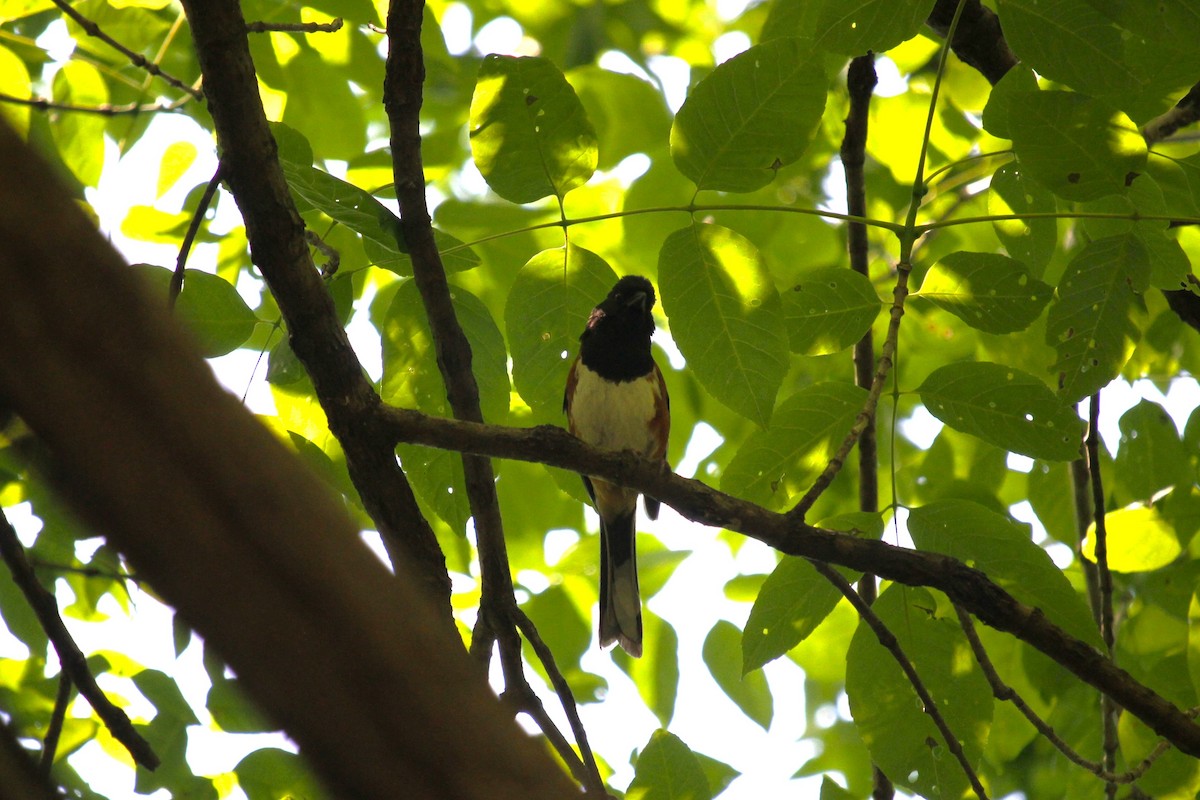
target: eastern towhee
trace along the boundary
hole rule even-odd
[[[652,284],[642,276],[627,276],[620,279],[605,299],[592,311],[580,339],[580,351],[569,372],[563,405],[571,433],[592,445],[613,450],[632,450],[653,459],[665,460],[670,426],[669,401],[664,379],[651,354],[651,336],[655,328],[651,312],[656,300]],[[583,481],[600,518],[601,558],[599,635],[602,647],[617,642],[633,657],[642,654],[642,617],[636,565],[636,515],[637,491],[583,476]],[[657,519],[660,502],[647,496],[644,502],[649,518]]]

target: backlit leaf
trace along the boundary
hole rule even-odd
[[[751,719],[760,725],[764,730],[769,728],[773,714],[773,699],[762,671],[745,672],[742,667],[741,649],[742,633],[730,622],[721,619],[713,626],[705,640],[702,652],[704,661],[713,678],[728,697]]]
[[[970,326],[991,333],[1009,333],[1022,330],[1029,326],[1051,299],[1052,287],[1032,277],[1024,265],[1018,261],[999,254],[960,251],[946,255],[929,270],[915,296],[930,300],[939,307],[953,314]]]
[[[656,730],[637,758],[634,778],[625,794],[626,800],[711,800],[712,793],[699,761],[696,756],[681,739],[665,730]]]
[[[722,490],[777,510],[786,506],[792,497],[806,491],[841,444],[866,401],[867,391],[848,383],[824,382],[803,388],[780,405],[770,431],[755,431],[748,436],[726,468],[721,481]]]
[[[1022,169],[1057,195],[1070,200],[1088,200],[1122,192],[1144,167],[1147,159],[1147,146],[1138,126],[1126,115],[1090,97],[1062,91],[1022,92],[1013,96],[1010,122],[1013,145]]]
[[[1098,634],[1090,611],[1068,580],[1043,548],[1033,543],[1029,527],[969,501],[945,499],[910,511],[908,526],[918,549],[949,555],[983,571],[995,582],[1023,603],[1040,608],[1049,618],[1075,636],[1099,646]]]
[[[778,169],[797,160],[808,145],[824,110],[827,82],[823,70],[809,60],[811,52],[808,43],[791,37],[754,46],[725,62],[694,87],[676,117],[671,133],[671,153],[677,168],[700,188],[746,193],[772,182]]]
[[[1082,424],[1069,405],[1064,405],[1042,381],[1015,368],[984,362],[950,364],[939,368],[929,375],[918,390],[928,411],[953,428],[1015,453],[1048,460],[1072,460],[1078,457],[1082,438]]]
[[[1143,572],[1155,570],[1170,564],[1180,555],[1182,548],[1171,526],[1154,507],[1135,506],[1110,512],[1105,515],[1107,561],[1111,570],[1115,572]],[[1096,527],[1094,522],[1089,528],[1083,548],[1083,555],[1090,561],[1096,562]]]
[[[897,784],[927,797],[965,797],[967,780],[894,658],[880,645],[869,625],[859,622],[848,652],[845,686],[855,724],[875,763]],[[959,739],[968,761],[977,764],[988,736],[993,710],[993,697],[984,675],[973,657],[957,621],[936,616],[937,603],[927,589],[892,585],[881,593],[873,607],[909,657],[949,727]]]
[[[1057,290],[1057,297],[1049,308],[1045,341],[1056,349],[1058,357],[1052,368],[1057,373],[1060,397],[1066,402],[1074,402],[1093,393],[1118,375],[1141,331],[1131,316],[1134,298],[1148,287],[1151,272],[1147,252],[1138,237],[1127,235],[1098,240],[1087,244],[1069,263]]]
[[[823,268],[809,273],[790,291],[783,294],[785,319],[792,352],[804,355],[818,355],[834,353],[849,347],[862,338],[880,312],[882,304],[868,278],[854,271],[843,268]]]
[[[606,297],[619,277],[599,255],[574,245],[539,252],[520,269],[509,293],[505,311],[505,325],[513,362],[513,380],[517,390],[540,420],[561,420],[563,396],[570,364],[578,351],[578,341],[592,309]]]
[[[782,0],[773,3],[763,31],[763,40],[784,36],[802,36],[812,39],[810,47],[854,57],[868,51],[882,53],[917,35],[928,18],[935,0],[859,0],[853,3],[846,3],[839,0]]]
[[[596,134],[576,94],[557,67],[547,59],[539,57],[511,57],[492,54],[482,61],[471,105],[469,123],[471,150],[477,166],[491,188],[502,197],[515,203],[528,203],[553,194],[562,197],[570,190],[586,183],[596,168],[598,157]]]
[[[787,368],[787,348],[781,300],[763,260],[752,243],[732,230],[716,225],[693,225],[670,234],[660,253],[658,273],[663,307],[670,321],[672,336],[703,387],[716,399],[764,428],[770,423],[775,399]]]

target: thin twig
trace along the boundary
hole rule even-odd
[[[75,574],[90,578],[100,578],[123,582],[128,580],[140,585],[143,581],[137,574],[128,572],[116,572],[89,566],[78,566],[46,561],[31,556],[28,561],[34,569],[42,569],[65,573]]]
[[[997,700],[1011,702],[1041,734],[1070,761],[1096,775],[1106,782],[1114,784],[1128,784],[1140,779],[1155,761],[1171,748],[1170,743],[1164,740],[1159,742],[1138,765],[1126,773],[1115,774],[1105,769],[1104,764],[1085,758],[1076,751],[1046,722],[1030,707],[1020,695],[1000,678],[983,645],[969,613],[959,605],[954,604],[960,623],[977,661],[989,683]]]
[[[199,89],[189,85],[165,72],[156,64],[118,42],[103,31],[99,25],[76,10],[65,0],[52,0],[55,6],[77,23],[87,35],[102,41],[125,56],[135,66],[163,80],[170,85],[189,94],[195,99],[202,100],[204,95]]]
[[[947,747],[959,763],[979,800],[988,800],[988,796],[978,776],[968,760],[960,742],[944,719],[911,661],[904,652],[894,635],[882,620],[843,576],[827,563],[809,559],[817,571],[838,589],[852,605],[872,630],[881,645],[885,647],[900,666],[922,703],[923,711],[928,715],[940,732]]]
[[[1091,397],[1089,409],[1089,425],[1085,446],[1089,470],[1095,543],[1094,553],[1098,578],[1100,607],[1099,611],[1101,636],[1109,658],[1113,659],[1115,643],[1112,600],[1113,590],[1111,573],[1108,566],[1107,551],[1107,536],[1105,520],[1105,500],[1099,458],[1099,420],[1100,394],[1097,390]],[[1111,698],[1101,694],[1101,705],[1103,740],[1103,761],[1106,772],[1115,772],[1116,756],[1119,745],[1117,733],[1117,709]],[[1106,783],[1106,796],[1111,800],[1116,796],[1117,784],[1110,781]]]
[[[557,665],[552,652],[528,617],[519,607],[515,606],[509,609],[518,628],[530,644],[546,671],[566,713],[586,769],[582,776],[577,776],[587,791],[605,794],[605,788],[578,711],[577,704],[569,685]]]
[[[42,111],[56,111],[93,114],[107,116],[134,115],[146,113],[178,113],[184,104],[193,98],[189,96],[169,103],[146,104],[132,103],[121,105],[104,104],[92,106],[56,102],[44,97],[34,96],[23,98],[0,92],[0,102],[29,106]]]
[[[847,76],[847,85],[850,105],[840,152],[847,191],[847,214],[853,216],[866,216],[865,165],[865,150],[868,132],[870,100],[877,81],[873,54],[869,53],[851,60]],[[878,512],[878,461],[875,418],[873,414],[863,430],[859,442],[859,510],[866,512]],[[850,221],[847,225],[847,250],[851,269],[869,279],[869,247],[866,225]],[[853,358],[856,385],[869,390],[872,384],[875,367],[873,332],[869,327],[854,347]],[[858,590],[869,604],[876,595],[875,577],[866,573],[860,581]]]
[[[125,713],[108,699],[89,670],[86,659],[73,640],[60,615],[55,597],[39,583],[29,563],[15,530],[0,510],[0,556],[11,571],[14,581],[22,591],[57,653],[61,666],[112,734],[128,751],[136,763],[153,770],[160,762],[148,743],[135,729]]]
[[[908,292],[908,281],[911,270],[911,265],[903,263],[897,265],[897,280],[894,289],[888,330],[876,364],[874,374],[866,402],[857,415],[853,425],[835,454],[829,461],[821,474],[794,508],[787,514],[790,518],[803,520],[807,512],[828,487],[844,465],[846,459],[862,434],[873,422],[878,402],[893,364],[898,341],[900,325]]]
[[[340,30],[343,26],[343,19],[339,17],[329,22],[323,23],[314,22],[304,23],[291,23],[256,21],[246,23],[245,29],[247,33],[280,32],[323,33],[331,33]]]
[[[414,279],[427,316],[449,404],[456,420],[483,423],[477,382],[471,368],[472,350],[455,312],[446,275],[433,233],[427,202],[421,150],[420,121],[424,72],[421,32],[424,4],[415,0],[391,0],[387,17],[388,53],[385,70],[384,103],[391,126],[394,183],[401,216],[401,231],[412,260]],[[475,526],[482,587],[479,613],[470,652],[483,664],[493,642],[497,643],[507,691],[527,688],[516,624],[520,624],[491,460],[481,456],[463,453],[462,459],[468,500]],[[589,763],[580,783],[603,792],[603,784],[582,732],[582,725],[572,721],[576,737]],[[574,700],[569,691],[559,694],[568,717],[574,715]],[[552,724],[542,730],[550,737],[560,736]],[[532,643],[538,637],[526,635]],[[539,724],[550,724],[547,717]]]
[[[204,192],[191,219],[185,236],[181,244],[174,271],[169,285],[168,302],[168,308],[173,309],[183,287],[186,263],[201,223],[210,205],[222,178],[222,167],[219,162],[217,167]]]
[[[73,685],[69,675],[63,668],[60,672],[56,700],[43,742],[43,748],[39,763],[39,770],[43,777],[49,778],[53,764],[55,760],[59,742],[65,721],[66,712],[70,701]]]

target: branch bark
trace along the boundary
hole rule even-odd
[[[18,413],[48,449],[47,476],[89,524],[106,535],[147,581],[229,662],[266,714],[282,725],[336,796],[388,800],[403,797],[519,800],[576,797],[578,792],[540,745],[527,737],[498,702],[413,571],[424,566],[399,559],[394,577],[363,543],[338,499],[231,395],[223,391],[185,336],[60,186],[52,170],[7,127],[0,123],[0,364],[0,404]],[[315,324],[328,326],[317,302]],[[274,180],[260,163],[261,181]],[[378,450],[389,452],[392,445],[382,438]]]
[[[560,428],[542,425],[524,430],[430,417],[414,411],[381,407],[382,427],[394,441],[547,464],[603,479],[654,496],[689,520],[745,534],[789,555],[825,561],[913,586],[926,586],[940,590],[987,625],[1020,638],[1114,700],[1184,752],[1200,758],[1200,727],[1176,706],[1142,684],[1094,648],[1067,633],[1044,616],[1042,610],[1024,605],[978,570],[948,556],[912,550],[814,527],[792,514],[779,514],[673,473],[662,465],[628,452],[605,451],[590,447]]]
[[[391,449],[367,424],[381,401],[368,380],[339,320],[305,242],[304,225],[295,208],[277,157],[277,147],[264,115],[239,4],[232,0],[188,1],[185,5],[205,83],[205,90],[220,145],[222,173],[242,213],[254,263],[263,274],[283,314],[292,348],[309,374],[332,431],[343,447],[352,479],[394,562],[407,557],[420,565],[414,575],[439,602],[446,628],[453,627],[449,605],[450,583],[443,554]]]

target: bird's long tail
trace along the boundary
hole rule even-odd
[[[640,657],[642,653],[642,620],[636,561],[636,506],[607,523],[601,518],[601,564],[599,633],[602,647],[617,642],[632,656]]]

